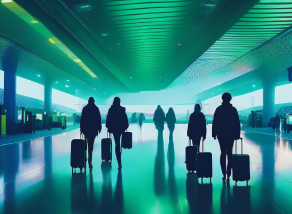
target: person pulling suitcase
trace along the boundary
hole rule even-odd
[[[220,162],[222,172],[223,176],[222,180],[226,181],[226,178],[228,182],[231,175],[232,161],[232,153],[233,145],[235,140],[240,139],[240,134],[241,128],[238,113],[236,109],[230,102],[232,98],[231,93],[224,93],[222,96],[223,103],[215,110],[212,128],[212,137],[216,140],[217,137],[218,139],[221,151]],[[228,158],[228,164],[226,169],[226,155]]]
[[[115,142],[115,152],[117,161],[119,166],[118,168],[119,170],[122,168],[121,159],[121,152],[122,154],[120,139],[121,141],[121,136],[129,126],[128,118],[127,117],[126,112],[126,108],[121,106],[120,103],[121,101],[119,97],[115,97],[113,103],[108,112],[106,120],[106,127],[108,128],[108,132],[113,134]]]
[[[86,149],[88,143],[88,160],[89,168],[93,168],[92,161],[92,154],[94,145],[94,141],[96,137],[100,133],[102,128],[101,121],[101,117],[99,109],[95,104],[95,101],[93,97],[89,97],[88,104],[83,108],[80,123],[80,131],[85,135],[86,139],[85,144],[86,142]]]

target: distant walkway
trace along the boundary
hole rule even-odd
[[[55,135],[67,132],[79,128],[79,124],[78,124],[74,126],[66,126],[68,127],[64,130],[63,130],[60,128],[53,128],[49,131],[50,130],[36,130],[35,134],[26,134],[10,135],[2,136],[0,139],[0,146],[17,143],[44,137]]]
[[[291,141],[292,137],[292,132],[291,130],[289,134],[282,132],[281,132],[278,130],[274,130],[270,127],[263,127],[265,128],[257,127],[249,127],[243,126],[242,129],[242,131],[250,132],[260,134],[275,136],[280,137],[284,139],[290,139]]]

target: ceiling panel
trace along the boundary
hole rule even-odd
[[[194,63],[188,67],[186,71],[173,82],[168,88],[184,86],[189,84],[219,69],[221,69],[248,53],[264,44],[291,27],[292,23],[292,16],[291,1],[265,0],[261,0],[251,9],[233,26],[199,58]],[[281,14],[280,17],[276,15]]]

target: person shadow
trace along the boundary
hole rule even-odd
[[[213,213],[213,187],[212,183],[204,184],[199,184],[197,174],[188,172],[190,173],[187,173],[186,186],[186,191],[187,199],[189,207],[189,213],[201,213],[208,214]]]
[[[167,153],[167,157],[169,170],[168,179],[168,187],[171,200],[172,204],[171,202],[173,208],[171,209],[175,212],[173,213],[180,213],[180,207],[178,201],[178,193],[177,189],[175,173],[174,169],[175,163],[175,152],[174,147],[173,136],[174,135],[170,134],[169,139],[169,141]]]
[[[112,213],[113,204],[112,189],[111,169],[111,163],[107,162],[102,162],[101,167],[103,181],[102,186],[101,200],[101,204],[100,209],[101,207],[101,213],[106,213],[104,214],[111,213]]]
[[[70,196],[71,206],[71,212],[74,213],[86,213],[87,207],[88,197],[87,197],[86,178],[86,174],[85,172],[81,172],[79,173],[74,173],[71,178],[71,192]],[[83,187],[85,188],[80,188]]]
[[[166,181],[165,180],[165,159],[164,148],[163,131],[162,129],[158,129],[158,130],[157,151],[155,159],[154,172],[154,191],[156,195],[156,196],[160,196],[164,194],[165,192]]]
[[[117,214],[123,214],[124,212],[124,196],[123,189],[122,176],[122,172],[120,169],[118,172],[116,186],[114,196],[114,213]]]
[[[223,182],[222,188],[220,196],[220,213],[224,213],[229,214],[235,213],[250,214],[251,212],[251,203],[250,190],[250,186],[233,186],[231,192],[231,188],[229,183],[227,183]]]

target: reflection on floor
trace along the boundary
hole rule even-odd
[[[136,214],[161,213],[165,214],[180,213],[291,213],[292,195],[292,162],[291,141],[268,135],[261,135],[248,132],[241,134],[244,138],[244,153],[250,154],[251,160],[251,180],[248,187],[242,181],[237,188],[232,180],[229,186],[221,181],[221,172],[219,164],[219,149],[218,142],[208,137],[205,143],[205,150],[213,153],[213,174],[212,185],[207,178],[203,183],[197,179],[196,174],[187,173],[185,166],[185,147],[188,143],[186,135],[186,125],[177,125],[172,137],[166,127],[163,133],[157,133],[153,124],[145,124],[141,129],[133,124],[129,130],[133,132],[134,144],[132,150],[123,150],[122,157],[123,168],[119,172],[114,153],[112,165],[100,161],[100,141],[105,135],[105,129],[97,139],[94,149],[93,166],[92,172],[87,169],[85,173],[78,172],[72,176],[70,165],[70,140],[79,136],[79,129],[69,132],[53,136],[0,147],[0,213],[115,213]]]

